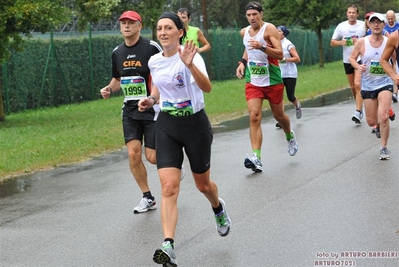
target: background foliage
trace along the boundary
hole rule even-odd
[[[93,24],[102,21],[116,21],[123,11],[133,9],[139,12],[143,18],[144,26],[153,30],[158,17],[165,11],[176,11],[181,7],[188,7],[192,14],[191,24],[202,28],[207,24],[206,31],[212,25],[224,28],[237,26],[241,28],[248,24],[245,15],[245,6],[249,1],[245,0],[111,0],[4,0],[0,6],[0,60],[6,59],[9,55],[10,48],[22,48],[24,35],[29,37],[32,32],[44,32],[69,28],[77,26],[74,30],[86,30],[89,23]],[[385,13],[389,8],[399,12],[399,0],[388,0],[384,1],[372,0],[341,0],[327,1],[305,0],[258,0],[264,6],[264,20],[271,22],[276,25],[281,24],[292,26],[301,26],[316,32],[322,29],[327,29],[341,21],[346,19],[345,10],[351,4],[358,4],[361,20],[366,13],[371,11]],[[153,33],[153,39],[156,39]]]
[[[3,0],[0,6],[0,62],[4,62],[12,52],[22,51],[25,45],[25,37],[30,37],[33,32],[44,32],[65,30],[76,31],[83,31],[90,25],[107,21],[116,26],[118,18],[123,11],[134,9],[142,15],[144,24],[152,33],[151,38],[156,40],[155,31],[155,25],[158,17],[165,11],[176,11],[181,7],[188,7],[192,13],[191,25],[202,27],[206,33],[209,27],[213,32],[228,27],[244,27],[248,24],[245,15],[245,6],[249,1],[243,0],[89,0]],[[317,49],[306,50],[301,57],[307,61],[306,51],[312,51],[311,56],[318,50],[319,66],[323,67],[325,58],[331,56],[323,54],[329,49],[328,41],[331,35],[326,33],[327,29],[346,19],[345,11],[350,4],[358,4],[361,20],[368,11],[384,13],[389,9],[399,11],[399,0],[388,0],[384,1],[372,0],[340,0],[328,1],[306,0],[259,0],[264,8],[264,20],[271,22],[276,25],[301,26],[305,32],[309,30],[315,32],[317,37]],[[70,99],[76,101],[86,98],[71,90],[75,90],[78,69],[65,70],[61,64],[49,60],[41,54],[34,66],[25,61],[10,63],[4,67],[15,73],[23,73],[28,69],[51,69],[52,73],[51,77],[42,76],[42,80],[26,80],[27,74],[9,79],[6,71],[1,75],[0,90],[0,121],[4,120],[5,114],[3,96],[8,97],[6,101],[13,102],[7,95],[11,93],[10,89],[3,93],[3,83],[10,82],[20,85],[40,86],[40,97],[46,98],[44,105],[48,101],[58,104]],[[224,48],[217,48],[222,40],[215,35],[208,34],[207,38],[214,40],[212,52],[205,53],[206,62],[213,76],[222,80],[235,66],[241,47],[234,42],[235,37],[229,37],[226,33]],[[71,49],[79,45],[71,41],[60,48],[51,47],[48,51],[48,55],[55,59],[60,56],[62,50],[67,50],[62,58],[64,66],[68,60],[78,60],[83,66],[93,58],[85,58],[91,51],[84,51],[79,53]],[[84,87],[85,95],[89,91],[93,100],[94,84],[94,68],[89,65],[87,71],[89,75],[81,80],[80,87]],[[35,101],[34,97],[29,97],[30,87],[24,94],[27,102],[22,104],[25,108],[42,102],[42,100]],[[226,69],[222,66],[220,58],[214,57],[219,54],[231,59],[232,63]],[[87,40],[81,40],[81,45],[91,47]],[[44,48],[38,44],[37,50],[30,52],[35,54]],[[74,87],[64,89],[65,84],[69,84]],[[91,81],[90,85],[86,84],[87,79]],[[104,51],[110,47],[103,47]]]
[[[0,81],[3,85],[3,92],[6,114],[13,113],[24,110],[86,101],[100,98],[99,89],[108,84],[111,77],[111,51],[124,40],[118,32],[108,36],[92,37],[89,32],[84,37],[39,39],[28,40],[25,51],[13,54],[0,70]],[[234,79],[238,61],[241,57],[243,50],[242,40],[239,34],[240,28],[219,28],[215,26],[207,33],[212,49],[202,55],[206,61],[208,73],[212,81],[218,81]],[[318,62],[317,45],[317,36],[312,32],[299,27],[292,27],[289,38],[296,46],[302,60],[300,64],[308,66],[313,65]],[[329,47],[326,43],[325,59],[327,63],[341,59],[342,55],[342,49]],[[328,43],[331,37],[333,28],[325,32],[324,42]],[[143,31],[142,35],[151,37],[151,31]]]

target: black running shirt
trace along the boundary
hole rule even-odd
[[[135,45],[129,47],[123,42],[112,51],[112,77],[118,79],[123,77],[136,76],[140,76],[144,78],[146,82],[147,92],[147,96],[150,95],[152,81],[149,68],[148,67],[148,62],[151,56],[156,54],[163,50],[161,48],[156,42],[144,37],[140,37],[138,41]],[[153,120],[157,117],[154,108],[148,109],[143,112],[138,112],[138,100],[128,100],[127,102],[125,97],[123,109],[123,114],[137,120]]]
[[[149,91],[151,87],[151,80],[150,71],[148,67],[148,61],[152,55],[159,53],[162,49],[156,42],[144,37],[140,37],[138,41],[135,45],[130,47],[126,46],[124,42],[115,48],[112,53],[112,77],[117,78],[125,77],[130,76],[142,76],[146,81],[148,90],[147,95],[149,95]]]

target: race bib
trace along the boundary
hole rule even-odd
[[[249,70],[252,78],[253,77],[260,77],[264,78],[269,76],[269,64],[266,62],[258,62],[250,61],[249,64]]]
[[[146,82],[144,78],[140,76],[131,76],[127,77],[122,77],[120,82],[121,84],[121,88],[125,97],[125,101],[132,100],[138,100],[147,97],[147,93]]]
[[[172,100],[167,100],[162,102],[161,111],[167,113],[171,115],[180,117],[184,116],[188,116],[194,114],[194,110],[192,106],[191,100],[187,99],[183,100],[176,100],[178,101]]]
[[[354,40],[352,39],[357,38],[359,38],[355,35],[350,37],[345,37],[344,39],[346,40],[346,44],[344,45],[349,46],[353,46],[354,44]]]
[[[370,67],[370,75],[384,75],[386,74],[384,70],[380,64],[380,62],[375,60],[371,60]]]

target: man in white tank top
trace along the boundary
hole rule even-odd
[[[393,85],[392,80],[385,72],[381,64],[381,58],[388,39],[382,32],[385,25],[383,14],[373,13],[369,19],[369,24],[371,28],[372,34],[358,40],[349,58],[349,60],[354,69],[362,74],[361,85],[361,95],[364,101],[365,112],[368,125],[371,126],[377,125],[376,136],[381,139],[380,158],[382,160],[389,159],[390,153],[387,147],[390,129],[389,114],[393,90]],[[357,60],[360,55],[362,59],[362,64],[359,64]]]
[[[262,166],[261,159],[262,133],[261,125],[263,100],[268,100],[273,115],[284,131],[288,146],[287,152],[293,157],[298,151],[298,146],[295,135],[291,128],[289,117],[285,114],[283,101],[284,95],[284,86],[278,61],[283,59],[283,52],[279,35],[276,27],[272,24],[263,21],[263,8],[258,2],[252,1],[247,4],[245,9],[247,19],[250,25],[242,29],[240,32],[245,48],[242,59],[239,62],[236,71],[236,76],[241,79],[245,77],[246,81],[245,93],[250,120],[249,132],[252,149],[252,154],[245,158],[244,163],[245,167],[255,172],[262,172]]]

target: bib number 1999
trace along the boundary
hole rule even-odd
[[[139,95],[143,94],[143,90],[141,86],[128,85],[123,88],[124,92],[124,95],[129,96],[135,95]]]

